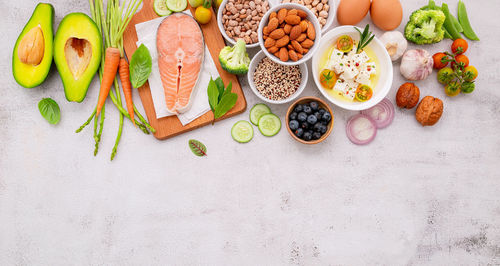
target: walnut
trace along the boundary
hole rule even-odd
[[[443,112],[443,103],[440,99],[429,96],[425,96],[421,101],[418,106],[416,110],[415,117],[416,115],[416,120],[424,126],[432,126],[438,122]]]
[[[411,109],[417,105],[419,100],[420,94],[419,88],[414,84],[412,83],[403,83],[405,84],[401,85],[397,93],[396,97],[396,101],[397,105],[401,108]]]

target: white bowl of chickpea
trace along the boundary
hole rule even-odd
[[[317,17],[319,22],[322,29],[323,34],[332,26],[336,13],[335,0],[277,0],[283,3],[295,3],[300,4],[305,6]]]

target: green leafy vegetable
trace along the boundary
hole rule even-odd
[[[57,103],[53,99],[49,98],[44,98],[38,103],[38,107],[41,114],[49,123],[53,124],[57,124],[60,120],[60,109]]]
[[[231,81],[225,89],[221,78],[219,76],[215,81],[211,78],[207,89],[208,99],[211,110],[214,115],[214,119],[212,123],[213,124],[217,118],[221,117],[234,107],[237,101],[238,95],[231,92],[232,88],[232,84]]]
[[[194,154],[200,157],[207,156],[207,149],[205,145],[199,141],[198,140],[190,139],[188,142],[189,147],[193,153]]]
[[[152,69],[152,59],[149,51],[146,46],[145,47],[142,43],[134,53],[131,58],[130,65],[130,80],[134,88],[138,88],[142,86],[148,79]]]
[[[369,25],[368,23],[365,27],[363,32],[361,32],[357,27],[353,27],[357,30],[360,35],[360,39],[358,44],[356,53],[358,53],[361,51],[374,39],[375,35],[370,31],[369,30]]]

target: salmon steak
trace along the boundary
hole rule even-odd
[[[168,16],[163,20],[158,28],[157,35],[158,66],[165,95],[166,106],[168,111],[175,114],[186,112],[190,107],[195,90],[196,84],[200,75],[203,63],[205,47],[202,31],[197,22],[190,16],[183,13],[175,13]]]

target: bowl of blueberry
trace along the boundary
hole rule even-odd
[[[294,102],[289,108],[287,112],[286,121],[287,129],[291,136],[298,141],[305,144],[316,144],[321,142],[329,136],[333,128],[334,118],[331,108],[322,100],[316,97],[303,97]]]

